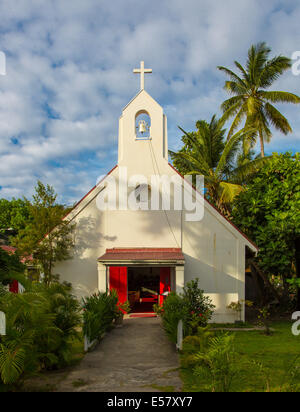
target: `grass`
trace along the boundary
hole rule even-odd
[[[291,332],[292,322],[281,321],[279,322],[272,322],[271,327],[276,331],[270,336],[266,336],[262,332],[253,330],[246,332],[241,331],[235,332],[235,346],[240,372],[233,380],[232,391],[237,392],[259,392],[266,391],[269,383],[270,391],[288,390],[285,386],[288,382],[288,372],[295,367],[296,362],[300,360],[300,336],[294,336]],[[183,381],[183,391],[199,392],[204,391],[205,383],[197,379],[190,368],[185,368],[181,367],[181,377]],[[253,362],[263,365],[263,371],[261,371],[258,365]],[[300,375],[295,382],[300,386]]]
[[[213,328],[221,329],[224,328],[235,328],[239,329],[244,328],[253,328],[256,326],[248,322],[243,322],[241,323],[212,323],[209,325]]]

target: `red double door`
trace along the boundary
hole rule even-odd
[[[126,302],[128,298],[128,276],[127,267],[121,267],[111,266],[109,273],[110,278],[109,280],[110,290],[114,289],[118,292],[119,300],[121,304]],[[171,291],[171,276],[169,267],[161,267],[160,269],[159,292],[160,293],[159,300],[159,304],[162,305],[165,298],[168,294],[163,294]]]

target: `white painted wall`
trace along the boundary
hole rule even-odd
[[[238,318],[233,312],[226,309],[227,304],[244,298],[245,282],[245,245],[253,249],[253,245],[205,201],[204,220],[197,222],[187,222],[180,211],[101,211],[97,208],[96,199],[100,188],[96,188],[66,217],[76,223],[75,238],[75,247],[73,259],[56,265],[56,273],[60,274],[62,280],[72,282],[76,295],[85,296],[105,287],[105,281],[100,277],[106,273],[103,268],[97,266],[97,258],[106,252],[106,248],[119,247],[181,247],[185,256],[184,283],[198,276],[202,288],[212,299],[216,307],[213,321],[224,322],[231,322]],[[124,110],[119,123],[119,166],[112,171],[111,176],[118,178],[120,167],[127,167],[129,177],[135,174],[142,174],[149,177],[156,174],[172,176],[176,173],[167,162],[167,143],[166,120],[161,107],[143,89]],[[145,109],[151,117],[151,140],[135,140],[135,116],[141,109]],[[177,289],[181,289],[183,281],[183,273],[179,270],[175,280]]]

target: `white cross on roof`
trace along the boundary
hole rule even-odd
[[[144,90],[144,84],[145,86],[144,79],[144,74],[147,73],[152,73],[152,69],[145,69],[144,66],[144,61],[141,61],[140,64],[140,69],[134,69],[133,72],[139,74],[141,74],[140,83],[140,89],[143,90]]]

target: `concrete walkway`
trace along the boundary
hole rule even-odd
[[[124,320],[124,325],[109,332],[93,352],[87,354],[80,364],[74,368],[57,388],[59,392],[65,391],[72,392],[118,392],[181,391],[181,382],[178,371],[179,365],[179,359],[174,346],[168,340],[161,326],[160,319],[156,318],[133,318]]]

